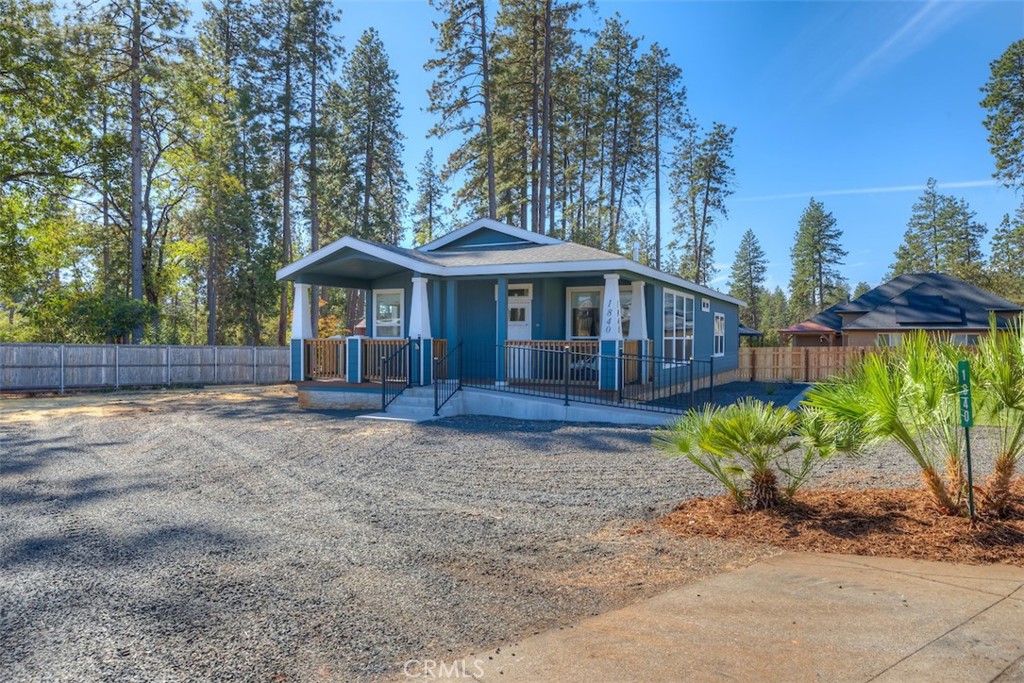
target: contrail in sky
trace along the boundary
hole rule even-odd
[[[860,188],[815,191],[746,197],[740,197],[733,200],[739,202],[767,201],[806,198],[812,197],[875,194],[918,191],[925,189],[924,184]],[[940,183],[936,185],[938,190],[951,189],[994,186],[998,183],[993,179]]]

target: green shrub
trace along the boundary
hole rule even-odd
[[[811,410],[800,415],[788,409],[748,398],[731,405],[717,408],[708,406],[701,410],[692,409],[674,423],[658,431],[654,442],[671,455],[685,457],[720,481],[739,508],[747,510],[768,509],[788,501],[819,464],[852,443],[839,428],[831,426],[819,411]]]

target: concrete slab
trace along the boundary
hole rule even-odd
[[[465,669],[485,681],[670,681],[752,680],[765,681],[997,681],[1024,667],[1024,569],[1004,566],[971,566],[882,558],[786,553],[743,569],[677,589],[621,609],[467,658]]]

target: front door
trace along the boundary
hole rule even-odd
[[[523,297],[509,297],[507,313],[507,340],[512,341],[527,341],[532,339],[531,299]],[[508,345],[506,355],[506,370],[509,380],[529,378],[533,366],[532,357],[533,350],[526,346]]]

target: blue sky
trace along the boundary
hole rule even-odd
[[[582,24],[595,25],[618,11],[645,46],[657,40],[682,69],[692,112],[703,125],[718,120],[737,128],[735,144],[736,193],[728,200],[729,218],[717,229],[716,252],[722,288],[741,234],[751,227],[768,253],[770,285],[788,285],[789,252],[800,214],[813,194],[837,217],[849,255],[844,271],[850,281],[880,282],[902,237],[910,209],[929,176],[937,178],[941,191],[965,198],[991,231],[1018,203],[1014,194],[991,181],[993,165],[986,140],[979,90],[988,77],[990,64],[1014,41],[1024,37],[1024,2],[682,2],[670,0],[598,1],[596,14],[584,10]],[[433,119],[425,111],[430,76],[421,66],[434,53],[430,41],[434,13],[425,0],[355,0],[339,3],[345,45],[350,47],[368,25],[378,28],[397,72],[404,109],[402,127],[406,139],[406,167],[411,176],[429,145],[445,153],[451,144],[425,137]]]

